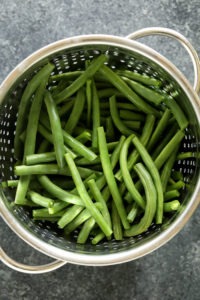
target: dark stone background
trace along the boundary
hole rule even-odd
[[[29,300],[46,299],[59,299],[90,300],[97,299],[166,300],[196,300],[200,298],[199,288],[200,276],[200,213],[199,208],[184,228],[179,234],[164,246],[147,256],[131,262],[115,266],[101,267],[86,267],[69,264],[54,272],[41,275],[26,275],[13,271],[1,263],[0,268],[0,300],[25,299]],[[188,38],[200,55],[200,28],[199,24],[200,8],[200,0],[162,0],[158,1],[150,0],[112,0],[108,1],[102,0],[91,1],[87,0],[56,1],[40,0],[36,1],[30,0],[25,1],[17,0],[0,0],[0,83],[11,70],[23,59],[34,51],[47,44],[63,38],[82,34],[103,33],[124,36],[140,28],[155,26],[169,27],[178,31]],[[1,246],[13,257],[22,262],[33,264],[39,264],[49,261],[46,257],[31,248],[17,237],[1,219],[0,234]],[[152,37],[152,39],[146,38],[145,42],[163,54],[176,64],[192,83],[193,77],[191,62],[185,50],[180,47],[178,43],[165,38]]]

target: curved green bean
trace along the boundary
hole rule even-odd
[[[104,129],[103,127],[99,127],[98,130],[98,144],[102,166],[106,180],[115,203],[121,220],[124,228],[127,229],[129,228],[129,224],[127,220],[127,217],[124,205],[120,194],[116,183],[112,169],[111,163],[109,157],[106,141]]]
[[[130,135],[126,140],[123,145],[121,150],[119,163],[120,161],[120,167],[122,174],[123,179],[128,190],[132,197],[136,202],[142,209],[145,209],[145,202],[143,198],[136,188],[135,187],[135,186],[130,173],[128,169],[127,157],[128,151],[130,144],[131,143],[134,136],[135,135]]]
[[[151,225],[154,218],[156,212],[157,198],[157,194],[156,189],[151,176],[142,163],[137,163],[134,168],[141,180],[144,187],[146,198],[146,205],[144,214],[139,223],[132,225],[131,228],[125,231],[124,235],[128,237],[138,235],[146,231],[150,226]]]

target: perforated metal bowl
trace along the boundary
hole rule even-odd
[[[98,35],[80,36],[62,40],[47,46],[34,53],[17,66],[5,80],[1,86],[0,93],[0,167],[1,181],[14,178],[14,172],[13,143],[18,106],[23,89],[27,82],[39,68],[48,61],[52,61],[56,67],[56,72],[60,73],[84,68],[85,59],[96,57],[101,53],[109,53],[109,65],[113,68],[124,68],[137,71],[143,74],[147,74],[163,81],[163,89],[170,93],[179,92],[177,100],[188,117],[190,124],[187,130],[185,138],[182,144],[182,151],[193,151],[199,154],[200,132],[200,105],[197,93],[200,86],[199,76],[200,70],[199,60],[195,51],[188,41],[181,35],[169,29],[157,28],[151,28],[132,34],[127,38],[123,38],[114,36]],[[33,273],[46,272],[57,268],[68,262],[86,265],[108,265],[120,263],[132,260],[147,254],[161,246],[178,233],[189,219],[198,205],[200,198],[200,171],[198,158],[179,161],[177,166],[183,175],[188,187],[182,194],[182,205],[180,211],[175,214],[160,227],[152,226],[149,231],[144,234],[117,242],[113,240],[104,242],[95,246],[89,243],[85,245],[79,245],[75,243],[75,239],[68,240],[64,238],[58,230],[44,223],[32,221],[29,211],[25,208],[12,206],[14,195],[11,189],[0,190],[0,213],[9,226],[26,242],[40,251],[57,260],[50,264],[43,266],[27,266],[17,263],[6,255],[2,248],[0,253],[2,262],[19,271]],[[150,48],[138,42],[130,40],[149,34],[164,34],[177,39],[185,46],[191,56],[194,67],[195,78],[194,89],[179,70],[165,58]]]

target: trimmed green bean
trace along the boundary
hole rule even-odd
[[[125,125],[126,126],[132,130],[135,130],[133,131],[140,129],[141,127],[141,122],[140,121],[136,121],[124,120],[123,122]]]
[[[77,125],[83,110],[85,102],[85,92],[83,88],[82,88],[78,90],[74,103],[73,108],[68,119],[64,128],[65,130],[68,134],[72,134],[76,126]]]
[[[53,70],[55,65],[48,63],[38,71],[34,77],[29,81],[25,89],[20,102],[18,111],[18,115],[15,134],[14,143],[14,153],[16,158],[20,158],[21,153],[22,155],[21,146],[21,142],[19,137],[20,135],[23,131],[26,125],[26,120],[25,116],[27,115],[29,109],[30,103],[30,99],[32,95],[41,83],[41,81],[45,80],[46,79],[47,80],[50,74]]]
[[[113,122],[116,127],[122,134],[127,136],[133,133],[133,131],[128,128],[121,120],[119,114],[116,103],[116,98],[114,94],[113,96],[109,98],[110,106],[110,111]]]
[[[60,168],[64,167],[65,163],[64,158],[65,149],[64,148],[64,142],[60,120],[58,113],[57,108],[53,99],[50,93],[46,91],[44,99],[47,109],[49,117],[52,134],[54,147],[56,156],[56,158],[58,165]]]
[[[60,211],[56,213],[53,215],[50,214],[48,210],[48,208],[37,208],[39,209],[34,209],[32,212],[33,217],[36,218],[40,217],[42,220],[42,217],[46,218],[47,217],[61,217],[63,215],[63,211]]]
[[[44,152],[46,153],[42,153],[27,155],[25,159],[25,163],[28,165],[31,165],[43,163],[51,162],[56,160],[56,157],[55,152]]]
[[[181,130],[178,130],[177,132],[164,148],[162,150],[158,156],[156,158],[154,162],[157,168],[160,169],[165,162],[168,158],[174,151],[174,149],[178,147],[180,144],[185,135]]]
[[[53,206],[54,202],[54,200],[50,198],[45,197],[33,191],[29,191],[28,193],[28,197],[30,197],[30,198],[34,203],[39,205],[40,206],[48,208]]]
[[[120,70],[116,72],[118,73],[117,74],[121,76],[125,76],[126,77],[142,83],[149,86],[154,86],[159,87],[161,85],[161,81],[155,78],[147,76],[146,74],[142,74],[134,72],[135,71],[125,70]]]
[[[112,209],[111,213],[112,219],[112,225],[113,233],[115,240],[123,240],[123,236],[121,220],[117,209],[114,201],[112,201]]]
[[[66,102],[63,106],[58,108],[58,113],[61,118],[63,116],[66,115],[66,113],[68,113],[73,106],[74,104],[75,99],[72,98],[72,99]]]
[[[137,203],[133,203],[133,204],[127,216],[127,221],[128,219],[129,223],[133,223],[138,213],[138,209],[139,211]]]
[[[146,198],[146,205],[144,214],[139,223],[132,225],[130,229],[125,231],[124,235],[128,237],[138,235],[146,231],[150,226],[151,225],[155,215],[156,211],[157,200],[157,196],[156,189],[151,176],[142,163],[137,163],[134,168],[141,180],[144,187]]]
[[[143,111],[148,114],[148,113],[158,115],[156,116],[160,116],[160,113],[155,109],[148,104],[133,91],[120,77],[120,76],[113,71],[108,67],[104,65],[99,69],[99,72],[115,86],[119,91],[123,93],[125,97],[129,99],[135,106]]]
[[[81,244],[85,244],[88,238],[91,231],[95,225],[95,223],[96,223],[94,218],[92,217],[90,217],[84,224],[81,229],[78,235],[77,239],[77,243]]]
[[[116,207],[118,211],[121,220],[124,228],[127,229],[129,228],[129,224],[127,220],[127,217],[124,205],[117,186],[112,170],[112,166],[110,161],[108,152],[107,147],[104,129],[103,127],[99,127],[98,130],[98,143],[101,161],[102,162],[102,166],[106,180],[108,185],[114,201],[115,201]]]
[[[157,92],[156,91],[144,86],[144,85],[138,83],[138,82],[128,79],[130,78],[122,77],[123,80],[128,83],[131,88],[138,94],[148,101],[154,103],[155,105],[159,105],[164,99],[166,97],[162,94]]]
[[[66,209],[66,212],[62,215],[57,224],[58,224],[59,228],[63,228],[77,217],[84,208],[83,206],[75,205],[72,206]]]
[[[128,190],[132,197],[136,202],[142,209],[145,209],[145,202],[143,198],[136,188],[131,176],[131,175],[128,169],[128,165],[127,160],[128,150],[134,136],[135,135],[130,135],[126,140],[123,145],[121,150],[120,157],[120,167],[122,174],[123,179]]]
[[[159,120],[157,125],[147,145],[147,149],[149,152],[153,148],[160,138],[162,134],[166,128],[168,124],[169,119],[171,115],[171,113],[169,109],[166,109],[163,114],[160,120]]]
[[[175,200],[165,203],[164,204],[164,212],[170,212],[177,211],[180,207],[181,204],[180,204],[179,200]]]
[[[75,164],[73,159],[70,154],[65,154],[66,161],[72,174],[72,177],[76,186],[78,192],[84,204],[91,214],[101,229],[105,234],[106,236],[110,236],[112,232],[111,228],[109,226],[104,219],[99,211],[94,205],[94,204],[89,196],[84,184],[83,183],[78,170]]]
[[[97,136],[97,129],[100,125],[100,115],[99,98],[97,92],[97,91],[94,80],[93,82],[92,80],[92,92],[93,96],[92,101],[92,147],[97,147],[98,143]]]
[[[96,234],[97,235],[93,238],[91,243],[94,245],[98,244],[100,241],[104,239],[105,235],[103,232],[98,232],[100,233]]]
[[[155,121],[155,116],[153,115],[147,115],[145,123],[140,138],[141,143],[145,146],[146,146],[149,140],[153,130]],[[135,148],[131,153],[128,158],[128,170],[130,171],[133,167],[133,166],[137,161],[139,158],[139,154],[137,150]],[[115,178],[120,181],[122,181],[122,173],[120,169],[115,175]]]
[[[93,197],[94,197],[95,201],[100,202],[102,205],[102,214],[104,218],[110,227],[112,227],[111,222],[110,214],[106,203],[103,196],[102,195],[94,179],[92,179],[88,181],[87,184],[89,187]]]
[[[55,200],[53,206],[50,207],[49,206],[48,211],[50,215],[54,215],[59,212],[62,211],[63,211],[63,209],[67,207],[69,204],[65,202],[61,201],[57,202]]]
[[[122,120],[140,121],[144,121],[145,119],[145,115],[138,112],[130,111],[121,109],[120,111],[119,109],[119,114],[120,118],[124,119]]]
[[[165,96],[165,98],[164,102],[171,111],[175,118],[181,130],[183,130],[187,127],[189,123],[184,113],[178,104],[173,98],[169,96]]]
[[[71,85],[67,87],[55,97],[56,103],[60,103],[64,101],[69,97],[79,90],[85,83],[88,79],[92,77],[105,62],[106,62],[107,58],[105,55],[101,55],[91,63],[88,67],[78,78],[73,81]]]
[[[146,149],[137,137],[135,135],[132,140],[135,146],[141,157],[148,169],[152,177],[156,188],[157,194],[157,205],[156,218],[156,222],[157,224],[161,224],[162,223],[163,215],[163,200],[164,202],[163,196],[163,192],[160,175],[158,171],[158,169]]]
[[[62,189],[53,183],[47,176],[43,175],[40,175],[37,177],[39,181],[43,188],[53,196],[56,197],[56,198],[68,203],[75,204],[82,206],[84,206],[82,199],[79,196],[75,195],[74,195]]]
[[[55,81],[60,81],[62,79],[69,80],[73,79],[72,80],[78,77],[83,74],[84,71],[76,70],[78,71],[75,71],[63,73],[52,75],[51,74],[50,81],[50,82]]]
[[[184,188],[185,186],[185,185],[184,181],[180,180],[178,181],[173,184],[167,186],[166,191],[170,191],[175,189],[179,190]]]
[[[176,189],[172,190],[170,190],[164,193],[164,201],[169,201],[167,200],[175,199],[180,196],[180,192]]]
[[[92,86],[92,80],[90,79],[89,78],[86,82],[86,92],[87,108],[87,126],[90,127],[91,118],[92,102],[92,89],[91,84]]]
[[[115,132],[113,122],[111,117],[110,116],[106,118],[106,134],[108,141],[114,141],[115,139]]]

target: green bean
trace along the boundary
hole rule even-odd
[[[49,147],[49,143],[50,144],[48,140],[47,139],[43,139],[43,140],[40,144],[38,148],[38,152],[37,150],[38,153],[42,153],[46,152]]]
[[[165,192],[169,178],[170,178],[172,169],[175,162],[178,149],[177,146],[173,151],[173,152],[166,161],[162,169],[161,174],[161,179],[163,190],[163,192]]]
[[[95,234],[97,235],[93,238],[91,243],[94,245],[98,244],[103,238],[104,240],[105,234],[102,232],[97,233],[99,234]]]
[[[100,202],[102,205],[102,214],[104,218],[110,227],[111,227],[111,220],[109,211],[103,196],[102,195],[94,179],[92,179],[88,181],[87,184],[89,187],[93,197],[94,197],[95,201]]]
[[[67,235],[74,231],[77,228],[91,217],[91,215],[88,209],[85,208],[85,209],[80,212],[79,215],[74,218],[70,223],[65,226],[64,231],[66,235],[67,233]]]
[[[157,125],[147,145],[147,150],[150,151],[158,141],[160,138],[162,134],[166,128],[168,124],[169,119],[171,115],[171,113],[169,109],[166,109],[163,114],[160,120],[159,120]]]
[[[88,176],[88,177],[83,180],[84,185],[88,186],[87,185],[88,181],[90,181],[92,179],[96,179],[96,176],[93,172],[92,174]],[[75,186],[71,191],[71,193],[76,194],[78,194],[77,188]]]
[[[126,126],[132,130],[137,130],[141,128],[141,122],[140,121],[136,121],[124,120],[123,122],[125,125]]]
[[[37,209],[34,209],[32,212],[33,217],[36,218],[40,217],[42,220],[43,216],[44,218],[49,217],[49,218],[54,217],[61,217],[63,215],[63,211],[60,211],[56,213],[53,215],[49,214],[48,208],[41,208]]]
[[[184,181],[180,180],[178,181],[173,184],[167,186],[166,191],[170,191],[175,189],[180,190],[178,189],[182,189],[186,186],[185,185]]]
[[[114,94],[113,96],[109,98],[110,106],[110,111],[113,122],[116,127],[122,134],[127,136],[133,133],[133,131],[131,130],[121,121],[118,110],[117,109],[116,102],[116,98]]]
[[[81,229],[78,235],[77,239],[77,243],[81,244],[85,244],[88,238],[91,231],[95,225],[95,223],[96,223],[94,218],[92,217],[90,217],[84,224]]]
[[[123,145],[121,150],[120,157],[120,167],[122,174],[123,179],[126,186],[128,190],[132,197],[136,202],[142,209],[145,209],[145,203],[143,198],[136,188],[131,176],[131,175],[128,169],[127,156],[129,147],[134,135],[130,135],[126,140]]]
[[[188,121],[184,113],[178,104],[172,97],[168,96],[166,96],[164,102],[171,111],[175,118],[181,130],[184,130],[188,125]]]
[[[57,108],[53,99],[50,93],[48,92],[46,92],[44,98],[48,113],[50,122],[53,140],[54,147],[56,156],[56,159],[59,167],[61,168],[65,165],[64,156],[65,151],[64,146],[64,142],[60,120],[58,113]]]
[[[67,121],[64,129],[65,129],[66,132],[68,132],[68,134],[72,134],[74,130],[74,129],[78,123],[79,120],[83,110],[85,101],[85,92],[83,88],[79,89],[78,91],[75,99],[73,108]]]
[[[75,205],[72,206],[68,208],[67,208],[66,212],[62,215],[57,224],[58,224],[59,228],[63,228],[73,220],[77,217],[84,208],[83,206]]]
[[[27,155],[25,159],[25,163],[28,165],[40,164],[41,163],[51,162],[56,160],[56,157],[55,152],[44,152],[46,153],[42,153]]]
[[[61,118],[63,116],[66,115],[66,113],[70,111],[70,110],[74,104],[75,99],[71,98],[73,99],[68,100],[63,106],[58,108],[58,113]]]
[[[45,197],[33,191],[29,191],[28,194],[28,198],[29,196],[32,201],[40,206],[48,208],[53,206],[54,202],[54,200],[50,198]]]
[[[22,155],[21,146],[21,142],[19,137],[20,135],[23,131],[26,125],[26,120],[25,116],[27,115],[29,109],[30,103],[30,99],[33,94],[43,80],[47,80],[47,79],[54,68],[53,64],[48,63],[38,71],[34,77],[29,81],[24,91],[19,105],[17,122],[16,127],[14,143],[14,150],[15,156],[16,158],[20,158],[21,153]]]
[[[145,119],[145,118],[144,114],[140,114],[142,113],[126,110],[120,109],[122,110],[119,110],[119,114],[120,118],[124,119],[122,120],[140,121],[144,121]]]
[[[119,75],[114,72],[108,67],[104,65],[99,70],[99,72],[115,86],[120,92],[124,94],[124,96],[128,98],[134,105],[142,111],[148,114],[148,113],[157,115],[158,117],[160,114],[160,113],[148,104],[141,98],[132,90],[129,87],[120,77]]]
[[[118,213],[116,206],[114,201],[112,201],[112,209],[111,213],[112,219],[112,225],[113,233],[115,240],[123,240],[123,236],[121,220]]]
[[[91,161],[97,158],[97,155],[91,150],[79,141],[78,140],[74,138],[69,134],[65,131],[63,130],[62,132],[64,140],[65,143],[70,147],[77,153],[84,157],[90,161]]]
[[[117,186],[112,170],[112,166],[110,161],[108,152],[107,147],[104,129],[103,127],[99,127],[98,130],[98,141],[100,156],[102,164],[103,171],[108,185],[114,201],[115,201],[116,207],[118,211],[121,220],[124,228],[127,229],[129,228],[129,224],[126,218],[126,213],[124,205]]]
[[[152,223],[153,220],[156,212],[157,198],[156,189],[150,174],[146,169],[142,163],[137,163],[134,168],[141,180],[144,187],[146,198],[146,206],[144,214],[139,223],[132,225],[131,228],[125,231],[124,235],[128,237],[138,235],[146,231]]]
[[[83,74],[84,71],[76,70],[78,71],[75,71],[63,73],[52,75],[50,76],[49,80],[50,82],[55,81],[60,81],[62,79],[69,80],[74,79],[78,77]]]
[[[35,152],[36,144],[36,139],[38,124],[40,112],[42,104],[43,97],[44,91],[46,84],[46,80],[43,80],[36,92],[35,96],[33,99],[28,118],[27,132],[24,143],[24,147],[23,162],[25,161],[26,155],[32,154]],[[24,199],[25,199],[28,188],[30,181],[30,176],[28,176],[19,179],[20,183],[18,184],[15,196],[15,203],[18,204],[22,204]]]
[[[177,124],[175,124],[170,128],[171,129],[167,131],[169,132],[166,132],[165,136],[161,139],[159,144],[156,144],[156,146],[153,150],[152,148],[153,151],[151,151],[151,155],[153,160],[155,160],[164,148],[173,137],[176,134],[177,130]]]
[[[198,155],[196,153],[189,151],[187,152],[183,152],[178,154],[176,158],[176,160],[184,160],[190,158],[196,158]]]
[[[177,171],[173,169],[171,173],[172,178],[176,181],[181,180],[183,181],[184,179],[183,173],[181,171]]]
[[[178,130],[177,132],[164,148],[162,150],[158,156],[156,158],[154,162],[157,168],[160,169],[165,162],[172,153],[173,153],[174,149],[180,145],[180,141],[181,142],[185,135],[181,130]]]
[[[13,187],[17,187],[17,186],[19,182],[19,180],[9,180],[1,182],[1,184],[2,188]]]
[[[61,169],[59,168],[57,164],[38,164],[36,165],[29,165],[31,166],[24,165],[16,166],[15,169],[15,173],[17,176],[32,175],[40,175],[47,174],[68,176],[72,176],[71,175],[70,169],[66,166]],[[82,178],[85,178],[94,173],[98,175],[102,175],[102,172],[93,170],[88,168],[78,167],[78,170]]]
[[[107,88],[99,90],[98,92],[98,96],[100,99],[103,98],[108,98],[112,96],[112,95],[119,96],[123,96],[123,94],[116,89],[111,87],[112,88]]]
[[[129,223],[133,223],[138,213],[138,209],[139,211],[137,203],[134,202],[127,216],[127,221],[128,219]]]
[[[135,71],[125,70],[121,70],[117,71],[117,74],[121,76],[125,76],[126,77],[142,83],[146,85],[159,87],[161,85],[161,81],[155,78],[147,76],[146,74],[142,74],[134,72]]]
[[[86,82],[86,92],[87,108],[87,126],[90,127],[91,116],[92,102],[92,89],[91,84],[92,86],[92,80],[90,79],[89,78]]]
[[[91,141],[91,134],[89,130],[84,130],[84,131],[77,136],[76,135],[76,140],[82,143],[83,144],[84,144],[89,141]]]
[[[102,65],[106,62],[107,58],[105,55],[101,55],[91,63],[88,67],[78,78],[73,81],[71,85],[67,87],[55,97],[56,103],[60,103],[64,101],[69,97],[79,90],[85,83],[85,82],[95,74]]]
[[[180,207],[180,202],[178,200],[174,200],[166,203],[164,203],[164,212],[170,212],[177,211]]]
[[[135,136],[132,140],[135,146],[141,157],[148,169],[152,177],[156,188],[157,194],[157,205],[156,218],[156,222],[157,224],[161,224],[162,223],[163,215],[163,193],[161,181],[158,169],[153,161],[151,157],[143,145],[137,137]]]
[[[70,154],[65,154],[66,161],[72,174],[72,177],[73,179],[78,192],[84,204],[94,218],[96,222],[104,233],[105,233],[106,236],[110,236],[112,232],[111,228],[109,226],[104,219],[99,211],[94,205],[83,183],[78,170],[75,164],[73,159]]]
[[[155,121],[155,116],[153,115],[147,115],[145,123],[143,129],[142,134],[140,138],[140,140],[144,146],[146,146],[149,140],[153,130]],[[131,153],[128,158],[128,170],[130,171],[133,167],[133,166],[137,161],[139,158],[139,154],[137,150],[135,148]],[[120,181],[122,181],[122,173],[120,169],[115,175],[115,178]]]
[[[167,200],[175,199],[180,196],[180,192],[176,189],[172,190],[170,190],[164,193],[164,201],[169,201]]]
[[[106,118],[106,134],[108,141],[114,141],[115,139],[115,132],[112,119],[110,116]]]
[[[56,215],[54,214],[61,212],[59,211],[63,211],[63,209],[67,207],[69,204],[65,202],[61,201],[57,202],[54,201],[53,207],[52,205],[50,208],[49,206],[48,211],[50,215]]]
[[[58,199],[68,203],[75,204],[79,205],[84,206],[82,199],[79,196],[75,195],[72,194],[62,189],[53,183],[47,176],[43,175],[40,175],[37,177],[40,183],[45,190]]]
[[[149,88],[148,88],[141,84],[136,82],[136,81],[131,80],[125,77],[122,77],[123,80],[128,83],[131,88],[138,94],[148,101],[154,103],[155,105],[159,105],[164,99],[165,96],[164,95],[153,90]]]
[[[69,82],[65,80],[62,80],[62,79],[58,82],[57,86],[54,86],[52,90],[52,87],[50,91],[53,97],[56,97],[54,96],[58,94],[65,88],[66,88],[67,85],[69,85]]]
[[[92,103],[92,147],[97,147],[98,140],[97,139],[97,129],[100,125],[100,115],[99,98],[97,92],[97,91],[94,80],[93,82],[92,80],[92,92],[93,96]]]
[[[51,134],[43,125],[39,124],[38,128],[38,132],[46,139],[51,143],[53,144],[53,138]],[[71,154],[74,158],[77,157],[77,154],[73,152],[70,148],[65,145],[64,146],[65,152],[67,152]]]
[[[83,157],[81,158],[77,158],[75,161],[75,163],[79,166],[83,166],[88,165],[92,166],[90,165],[96,165],[101,163],[100,157],[98,156],[97,158],[91,161],[90,161],[87,159]]]
[[[124,102],[119,102],[120,101],[122,100],[120,98],[119,101],[117,101],[117,107],[118,109],[135,111],[140,111],[136,106],[131,103],[129,103],[125,102],[125,99]],[[109,102],[100,102],[100,107],[101,111],[102,109],[106,110],[104,109],[109,109],[110,107]],[[112,93],[111,97],[113,95]]]

